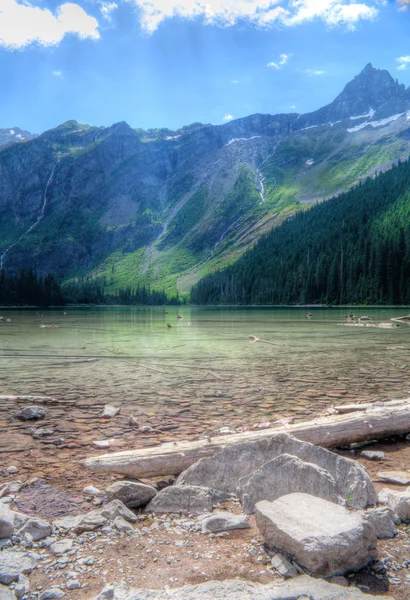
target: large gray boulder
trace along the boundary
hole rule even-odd
[[[265,585],[236,579],[223,581],[209,581],[198,585],[186,586],[175,589],[160,590],[126,589],[122,586],[109,586],[93,600],[224,600],[228,599],[241,600],[300,600],[304,598],[311,600],[394,600],[389,596],[371,596],[363,593],[360,589],[351,587],[347,588],[305,575],[285,582],[275,582]]]
[[[200,460],[181,474],[177,480],[177,485],[204,485],[230,493],[237,493],[240,480],[250,474],[259,469],[266,463],[284,454],[292,455],[308,463],[315,464],[329,473],[335,480],[337,493],[340,497],[345,499],[347,504],[355,508],[362,508],[375,505],[377,501],[377,495],[373,484],[365,468],[357,462],[307,442],[303,442],[288,434],[278,433],[270,438],[236,444],[225,448],[211,457]]]
[[[117,499],[123,502],[128,508],[140,508],[147,505],[157,493],[156,489],[152,486],[137,482],[125,481],[118,481],[111,485],[106,490],[106,494],[109,500],[115,500]]]
[[[14,592],[8,588],[0,584],[0,600],[17,600]]]
[[[46,521],[42,519],[36,518],[30,518],[23,526],[18,532],[20,535],[29,534],[34,541],[38,541],[47,537],[52,533],[52,528],[51,524]]]
[[[316,576],[325,577],[340,575],[359,570],[377,558],[377,537],[372,527],[364,517],[362,511],[350,511],[343,507],[319,498],[305,494],[295,493],[279,498],[273,502],[263,501],[256,505],[256,521],[268,548],[280,552],[290,559],[294,560],[310,573]]]
[[[378,508],[367,510],[364,516],[373,528],[378,539],[389,539],[394,537],[399,532],[396,528],[396,521],[401,522],[390,507],[379,507]]]
[[[18,580],[20,574],[28,574],[35,568],[37,563],[35,555],[29,553],[7,549],[0,552],[0,584],[9,584]]]
[[[14,516],[12,512],[4,505],[0,503],[0,539],[9,538],[14,532]]]
[[[395,514],[402,522],[406,523],[410,523],[410,490],[408,487],[406,491],[398,491],[392,490],[388,488],[383,488],[379,494],[379,500],[387,504],[393,510]]]
[[[159,492],[148,505],[145,509],[146,512],[163,513],[187,513],[196,514],[212,511],[213,506],[226,500],[228,495],[210,488],[198,486],[178,486],[174,485],[166,488]]]
[[[273,501],[282,496],[296,492],[304,493],[319,497],[341,505],[346,504],[346,497],[340,495],[340,487],[330,473],[316,464],[305,462],[295,456],[284,454],[266,463],[256,471],[240,480],[238,493],[245,513],[253,513],[257,503],[263,500]]]

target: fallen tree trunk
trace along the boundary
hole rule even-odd
[[[351,443],[386,437],[395,434],[404,434],[410,432],[410,398],[405,403],[397,405],[389,405],[373,407],[363,412],[317,418],[312,421],[263,430],[247,432],[192,441],[166,443],[158,447],[113,453],[87,459],[83,464],[89,469],[96,472],[115,473],[137,478],[171,475],[177,475],[202,458],[211,456],[224,447],[239,443],[268,438],[277,433],[289,433],[301,440],[325,447],[345,446]]]
[[[349,404],[337,406],[333,407],[338,413],[343,414],[347,413],[365,411],[369,409],[380,407],[389,407],[401,405],[408,403],[410,400],[407,399],[403,400],[395,400],[387,402],[366,403],[360,404]]]

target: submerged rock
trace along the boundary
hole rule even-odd
[[[327,471],[334,479],[336,483],[335,490],[340,497],[345,499],[348,505],[357,508],[363,508],[377,504],[377,495],[373,484],[365,468],[358,463],[307,442],[303,442],[288,434],[278,433],[267,439],[241,443],[226,447],[211,457],[200,460],[181,474],[177,480],[177,485],[204,485],[230,493],[237,493],[240,480],[254,472],[270,461],[284,454],[294,456],[305,462],[313,464]]]
[[[108,404],[109,405],[105,405],[102,415],[101,414],[102,418],[106,418],[110,419],[115,417],[116,416],[120,413],[120,407],[116,407]]]
[[[20,413],[15,416],[21,420],[40,420],[46,418],[46,412],[44,408],[40,406],[34,405],[33,406],[25,407]]]
[[[377,557],[377,537],[372,527],[364,518],[362,512],[350,511],[343,507],[319,498],[305,494],[295,493],[279,498],[273,502],[263,501],[257,504],[256,518],[257,524],[269,549],[275,550],[294,560],[311,574],[322,577],[341,575],[361,569]]]
[[[187,513],[198,514],[204,512],[210,512],[215,505],[226,500],[228,495],[210,488],[198,486],[187,486],[189,485],[179,486],[175,485],[166,488],[159,492],[148,505],[145,510],[146,512],[163,513]]]

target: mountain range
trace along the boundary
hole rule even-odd
[[[50,272],[66,281],[81,278],[105,280],[106,291],[111,292],[128,285],[147,284],[174,293],[176,289],[185,294],[202,276],[233,263],[265,233],[297,212],[337,195],[377,172],[384,171],[410,155],[410,92],[387,72],[368,65],[344,89],[333,102],[310,114],[253,115],[218,126],[196,123],[175,131],[166,129],[136,130],[123,122],[107,127],[95,127],[70,121],[37,136],[15,128],[0,131],[0,266],[11,271],[31,267],[42,273]]]

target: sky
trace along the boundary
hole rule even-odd
[[[394,78],[410,87],[410,0],[94,0],[0,0],[0,128],[19,127],[38,134],[71,119],[104,127],[123,120],[136,128],[166,127],[173,129],[195,122],[220,124],[255,113],[310,112],[332,101],[348,82],[370,62],[377,68],[388,69]]]

